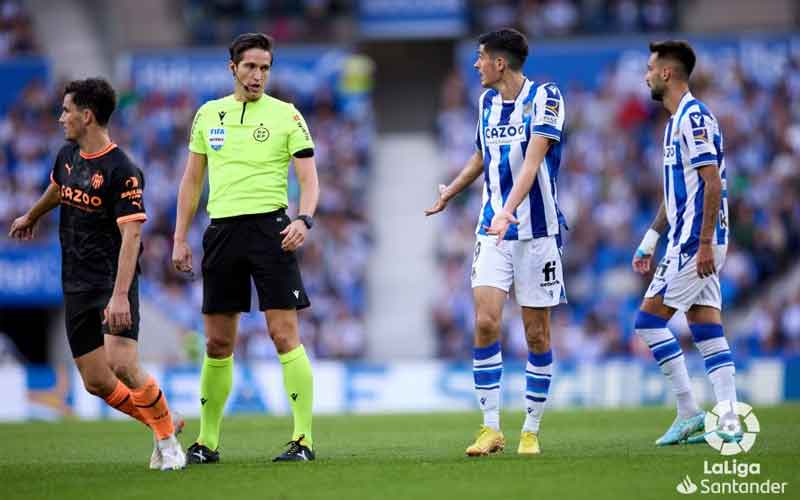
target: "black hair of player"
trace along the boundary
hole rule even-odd
[[[64,96],[71,95],[72,101],[76,107],[91,110],[98,125],[105,127],[108,123],[112,114],[116,107],[116,92],[110,83],[106,80],[102,78],[97,77],[71,81],[67,84],[64,91]]]
[[[483,45],[485,51],[493,53],[502,53],[506,58],[509,67],[515,71],[520,71],[528,55],[528,41],[524,34],[512,28],[504,28],[499,30],[494,31],[483,34],[478,39],[479,44]]]
[[[648,45],[651,53],[655,53],[659,59],[669,59],[679,63],[683,72],[684,79],[688,81],[696,63],[696,56],[694,51],[687,41],[677,40],[666,40],[668,41],[652,42]]]
[[[262,33],[244,33],[237,36],[233,41],[229,47],[230,60],[237,66],[242,59],[244,51],[254,48],[259,48],[269,52],[274,59],[272,52],[273,42],[271,37]]]

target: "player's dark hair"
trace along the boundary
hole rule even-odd
[[[241,60],[243,53],[248,50],[254,48],[259,48],[268,52],[274,57],[272,53],[273,41],[271,37],[262,33],[243,33],[235,38],[229,47],[230,60],[237,66]]]
[[[508,65],[512,70],[520,71],[528,55],[528,41],[524,34],[512,28],[504,28],[499,30],[494,31],[483,34],[478,39],[479,44],[482,44],[487,52],[500,53],[506,58]]]
[[[688,80],[695,66],[696,60],[696,56],[693,49],[687,41],[677,40],[666,40],[668,41],[652,42],[649,45],[650,52],[657,54],[659,59],[669,59],[678,62],[683,72],[684,79]]]
[[[64,92],[64,96],[71,94],[72,101],[77,107],[91,110],[99,126],[106,126],[109,121],[112,114],[116,107],[116,94],[112,86],[107,80],[97,77],[71,81],[66,86]]]

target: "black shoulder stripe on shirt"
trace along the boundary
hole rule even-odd
[[[313,148],[306,148],[296,152],[293,156],[296,158],[309,158],[314,156],[314,152]]]

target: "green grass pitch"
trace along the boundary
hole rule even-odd
[[[146,470],[152,444],[150,436],[139,423],[121,421],[0,424],[0,497],[4,499],[214,499],[417,499],[505,499],[566,500],[574,498],[609,499],[683,498],[674,488],[687,473],[697,484],[703,477],[704,460],[720,462],[724,458],[706,444],[657,448],[651,443],[672,422],[673,410],[665,408],[638,409],[549,411],[545,415],[541,436],[543,455],[519,458],[516,453],[522,413],[504,413],[502,421],[507,440],[506,452],[489,457],[469,458],[462,453],[478,428],[479,412],[470,413],[319,417],[315,419],[316,463],[273,464],[270,459],[281,450],[290,429],[290,418],[250,416],[229,417],[223,425],[221,464],[191,467],[175,473]],[[751,452],[733,457],[739,462],[760,462],[761,474],[746,480],[789,481],[785,497],[799,499],[800,404],[755,409],[762,429]],[[181,438],[185,446],[193,442],[199,423],[191,420]]]

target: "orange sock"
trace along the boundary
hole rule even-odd
[[[104,398],[105,402],[111,407],[132,417],[149,426],[145,417],[134,404],[130,391],[121,381],[117,380],[117,385],[111,394]]]
[[[174,433],[174,428],[166,398],[155,379],[150,375],[147,381],[143,386],[130,391],[133,402],[139,412],[143,414],[145,419],[155,433],[157,438],[160,440],[168,437]]]

